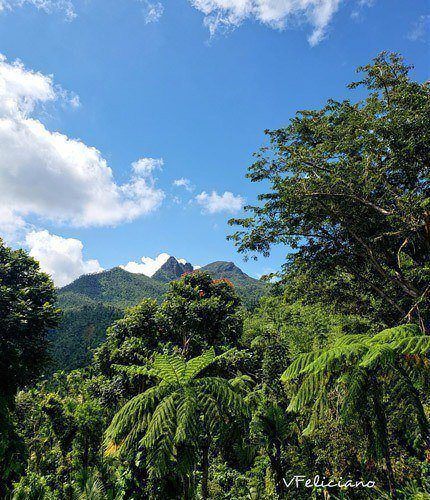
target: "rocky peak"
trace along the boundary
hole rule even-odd
[[[170,256],[166,262],[160,267],[152,277],[157,280],[166,283],[178,279],[184,273],[193,271],[193,266],[187,262],[183,263],[178,261],[174,256]]]

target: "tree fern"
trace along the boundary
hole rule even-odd
[[[200,444],[205,442],[205,453],[207,454],[207,443],[233,415],[248,415],[248,409],[241,396],[229,381],[220,377],[205,377],[201,374],[217,359],[212,349],[188,361],[181,357],[168,355],[156,355],[150,373],[157,378],[157,384],[129,401],[123,407],[115,416],[106,432],[105,439],[106,454],[116,454],[126,452],[135,452],[139,449],[145,451],[146,461],[150,474],[159,477],[169,471],[169,464],[174,463],[185,472],[187,463],[190,468],[195,465]],[[207,478],[207,469],[202,475]]]
[[[422,439],[426,446],[430,446],[429,424],[417,389],[405,366],[408,357],[425,357],[430,351],[430,337],[422,333],[418,326],[407,324],[385,330],[375,335],[345,335],[337,339],[326,349],[301,354],[291,363],[282,376],[284,382],[297,379],[298,385],[291,398],[288,411],[297,413],[310,405],[310,416],[308,424],[302,434],[308,435],[314,432],[326,412],[329,391],[336,388],[342,399],[341,416],[346,420],[355,420],[364,424],[367,420],[363,418],[363,411],[371,412],[371,429],[366,429],[369,438],[378,456],[384,457],[391,489],[395,491],[388,444],[387,416],[383,398],[383,388],[390,392],[391,401],[401,400],[405,418],[412,422],[411,416],[415,414],[415,421]],[[390,380],[390,385],[384,381]]]

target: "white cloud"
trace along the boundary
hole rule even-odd
[[[197,203],[203,207],[204,212],[212,214],[223,212],[236,213],[241,210],[245,202],[244,198],[239,195],[235,195],[232,193],[227,191],[220,195],[214,190],[210,195],[204,191],[195,197]]]
[[[23,7],[27,5],[32,6],[48,14],[58,11],[63,13],[66,20],[71,21],[76,18],[76,14],[72,0],[0,0],[0,11],[7,10],[12,10],[16,8]]]
[[[148,0],[140,0],[144,5],[144,10],[145,23],[147,24],[151,23],[156,22],[161,18],[164,12],[164,7],[162,3],[158,1],[156,2],[152,2]]]
[[[61,133],[48,130],[34,115],[38,106],[65,98],[65,92],[53,85],[52,77],[26,69],[20,62],[8,63],[3,55],[0,60],[0,210],[9,212],[8,218],[14,217],[19,221],[31,215],[58,223],[67,223],[77,227],[111,225],[133,220],[158,208],[164,198],[164,192],[155,187],[155,180],[151,174],[153,169],[162,165],[162,160],[147,159],[143,158],[134,163],[131,178],[127,183],[120,185],[115,182],[111,168],[98,150],[76,139],[72,139]],[[72,96],[72,105],[76,105],[76,98]]]
[[[166,253],[161,253],[154,259],[150,257],[142,257],[139,262],[131,261],[124,265],[118,266],[129,272],[137,274],[143,274],[150,277],[154,275],[157,270],[172,256]],[[178,258],[177,261],[182,264],[186,264],[188,261],[182,258]],[[195,269],[198,267],[194,267]]]
[[[134,172],[143,176],[148,176],[156,169],[160,169],[164,166],[164,162],[162,158],[157,159],[151,158],[141,158],[132,164],[132,168]]]
[[[3,238],[5,241],[10,243],[15,241],[21,233],[26,231],[27,225],[22,217],[16,215],[9,207],[0,205],[0,238]]]
[[[129,262],[125,265],[119,266],[123,269],[129,272],[139,274],[143,274],[150,277],[170,258],[170,255],[166,253],[160,253],[154,260],[150,257],[142,257],[141,262],[137,262],[133,261]]]
[[[83,274],[87,274],[102,271],[102,268],[97,260],[84,260],[82,252],[83,248],[83,244],[80,240],[72,238],[65,238],[51,234],[46,230],[42,231],[31,231],[26,236],[26,244],[30,250],[30,255],[36,259],[40,263],[42,270],[51,275],[56,286],[64,286]]]
[[[190,183],[192,182],[188,179],[184,178],[180,178],[173,181],[173,185],[177,187],[184,187],[187,191],[192,192],[195,188],[195,186]]]
[[[325,37],[329,23],[339,7],[342,0],[189,0],[192,6],[201,11],[205,16],[204,22],[213,36],[220,29],[230,29],[238,26],[247,19],[254,19],[275,29],[284,29],[295,24],[304,22],[311,25],[313,30],[308,39],[310,45],[316,45]]]
[[[412,41],[425,41],[427,35],[430,30],[430,15],[421,15],[415,23],[414,23],[407,36],[408,39]]]

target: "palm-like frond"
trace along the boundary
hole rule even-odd
[[[220,377],[206,377],[196,381],[196,386],[202,389],[204,393],[208,393],[224,408],[230,409],[230,411],[237,414],[248,415],[249,410],[247,405],[244,402],[242,397],[236,392],[235,392],[230,384],[227,380]]]
[[[177,404],[176,419],[176,430],[174,439],[176,444],[185,443],[188,439],[192,439],[198,435],[199,415],[199,406],[198,393],[191,387],[189,387],[184,390],[182,395]]]
[[[156,408],[151,418],[145,435],[142,439],[140,444],[147,448],[151,448],[158,442],[163,439],[167,439],[172,443],[174,438],[176,423],[176,405],[180,395],[179,391],[175,391],[164,398]]]
[[[202,436],[207,430],[213,436],[228,419],[228,415],[237,414],[243,416],[249,411],[241,396],[234,389],[228,380],[218,377],[201,377],[202,372],[217,359],[212,348],[203,354],[186,362],[183,358],[167,355],[155,355],[152,372],[158,379],[158,384],[130,400],[115,416],[106,433],[105,442],[109,450],[116,452],[140,447],[146,449],[146,459],[151,475],[159,476],[167,471],[173,460],[181,460],[182,465],[195,459],[195,451]]]
[[[169,384],[162,383],[157,386],[152,387],[143,393],[134,397],[121,408],[114,417],[110,425],[105,433],[104,445],[108,454],[120,452],[129,449],[137,436],[146,430],[146,428],[150,421],[151,416],[157,405],[160,400],[169,389]],[[120,446],[111,446],[113,444]]]
[[[356,415],[359,410],[363,408],[364,396],[367,391],[369,379],[367,370],[361,366],[357,366],[350,372],[345,375],[342,380],[345,384],[347,388],[341,409],[341,414],[345,421],[351,420],[354,415]]]
[[[156,374],[163,380],[167,382],[174,383],[179,383],[183,377],[186,369],[186,364],[185,360],[181,357],[162,354],[156,355],[153,363],[153,367]]]
[[[191,359],[187,362],[184,375],[185,380],[188,381],[196,377],[205,369],[215,361],[216,357],[214,349],[212,348],[201,355]]]
[[[430,352],[430,337],[420,332],[419,326],[407,324],[385,330],[375,335],[345,335],[339,338],[329,347],[325,349],[301,354],[291,363],[282,376],[283,382],[299,378],[300,382],[287,410],[296,412],[313,402],[310,422],[304,433],[312,432],[324,411],[326,387],[330,381],[343,387],[344,397],[341,413],[346,420],[358,412],[366,396],[370,376],[378,370],[398,370],[404,379],[399,387],[398,394],[404,394],[403,398],[417,417],[422,434],[428,436],[428,424],[418,395],[407,373],[400,371],[401,361],[404,355],[425,355]]]
[[[290,402],[287,411],[294,412],[298,412],[305,406],[316,399],[317,395],[325,386],[327,382],[327,378],[321,370],[320,372],[307,374],[304,378],[298,390]]]
[[[299,354],[293,361],[285,371],[282,376],[281,380],[286,381],[294,379],[302,373],[303,369],[307,367],[311,363],[320,355],[321,350],[317,350],[306,353]]]

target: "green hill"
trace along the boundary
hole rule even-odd
[[[162,296],[167,290],[167,285],[142,274],[136,274],[126,271],[121,268],[117,267],[97,274],[84,275],[78,278],[70,284],[59,290],[59,303],[62,308],[66,308],[75,307],[79,304],[79,300],[86,304],[96,303],[101,302],[105,304],[116,306],[123,308],[136,304],[144,298],[152,298],[160,300]]]
[[[192,271],[192,264],[179,262],[172,256],[152,277],[128,272],[118,267],[100,273],[81,276],[68,285],[58,290],[58,304],[64,313],[59,327],[50,334],[50,349],[52,361],[49,372],[62,369],[67,371],[87,365],[91,357],[91,351],[104,340],[106,328],[123,314],[124,308],[135,305],[145,298],[152,298],[160,301],[167,290],[169,282],[180,277],[183,273]],[[207,272],[215,279],[229,279],[235,286],[238,294],[247,308],[252,308],[267,289],[267,285],[247,275],[232,262],[216,261],[200,269]]]
[[[85,305],[81,307],[64,310],[58,329],[49,334],[51,362],[47,372],[52,373],[59,370],[64,370],[68,371],[88,365],[91,360],[92,351],[105,340],[107,327],[123,315],[123,309],[118,308],[100,303],[96,303],[91,305]]]

